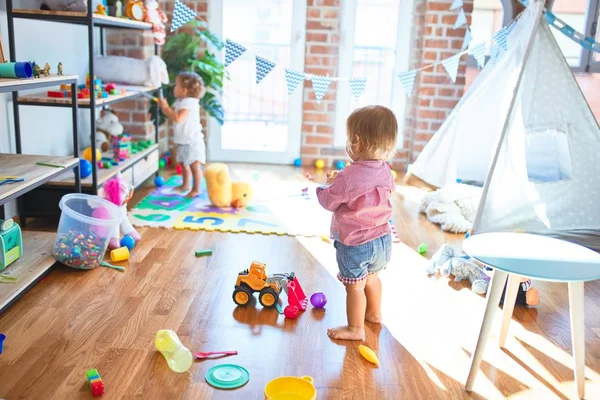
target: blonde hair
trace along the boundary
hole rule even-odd
[[[204,94],[205,90],[202,79],[197,73],[191,72],[181,72],[177,77],[182,87],[185,91],[187,96],[190,97],[201,98]]]
[[[357,109],[351,113],[347,120],[347,151],[352,159],[366,159],[387,160],[394,155],[396,147],[398,128],[397,120],[393,112],[385,107],[376,105],[374,106],[368,106]]]

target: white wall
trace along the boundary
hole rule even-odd
[[[88,68],[88,46],[86,26],[20,19],[15,19],[15,46],[18,61],[34,61],[42,66],[47,62],[51,65],[51,73],[56,73],[56,66],[60,60],[63,64],[64,74],[79,74],[79,83],[85,83],[85,78]],[[52,155],[73,155],[71,108],[41,107],[20,106],[22,153]],[[10,93],[0,95],[0,152],[15,152],[12,100]],[[80,149],[89,144],[89,109],[79,110],[79,127]],[[3,43],[7,59],[9,55],[6,2],[0,2],[0,25]],[[45,92],[51,88],[35,90]]]

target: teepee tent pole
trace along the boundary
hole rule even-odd
[[[543,5],[538,2],[535,3],[538,9],[534,24],[525,52],[524,57],[514,89],[509,107],[504,120],[503,126],[491,165],[488,171],[479,205],[478,206],[476,216],[470,233],[477,233],[489,190],[492,176],[498,160],[501,148],[508,130],[517,96],[519,92],[522,78],[528,62],[534,40],[542,17]]]

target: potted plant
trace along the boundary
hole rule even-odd
[[[189,23],[193,26],[193,34],[185,32],[180,32],[168,38],[163,48],[162,58],[166,63],[171,84],[163,87],[163,94],[171,105],[174,101],[173,84],[178,74],[183,71],[189,71],[196,72],[203,80],[206,91],[204,95],[200,100],[200,105],[210,117],[215,118],[221,126],[224,121],[224,111],[220,99],[224,81],[227,77],[224,65],[211,50],[215,48],[220,51],[224,46],[223,41],[216,35],[209,30],[206,22],[201,20],[194,20]],[[156,103],[152,102],[150,113],[154,120]],[[160,112],[159,123],[163,123],[166,119]],[[201,47],[207,47],[202,53]]]

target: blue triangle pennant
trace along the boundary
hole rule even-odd
[[[261,82],[264,77],[275,67],[274,63],[268,60],[258,56],[255,56],[256,62],[256,82],[257,84]]]
[[[453,29],[457,29],[463,26],[467,23],[467,19],[463,9],[461,7],[461,10],[460,10],[455,23],[453,27]]]
[[[175,0],[175,5],[172,18],[170,33],[175,31],[188,22],[196,17],[196,13],[191,9],[180,1],[179,0]]]
[[[481,43],[474,46],[469,47],[469,51],[468,49],[469,54],[473,56],[476,60],[479,67],[482,68],[485,66],[486,47],[485,43]]]
[[[327,91],[332,79],[328,76],[312,75],[311,79],[312,81],[313,89],[315,93],[315,96],[317,100],[317,103],[320,103],[326,92]]]
[[[366,88],[366,84],[367,80],[366,78],[352,78],[350,79],[349,80],[349,84],[351,88],[353,95],[357,101],[364,92]]]
[[[288,95],[291,95],[296,88],[299,84],[301,82],[305,79],[305,76],[303,72],[300,72],[292,70],[286,68],[285,71],[285,75],[287,87]]]
[[[229,39],[226,39],[225,48],[226,52],[225,57],[225,66],[228,66],[245,52],[246,48],[239,44]]]
[[[507,39],[509,34],[512,27],[503,27],[503,28],[496,32],[493,36],[493,38],[497,45],[501,47],[502,49],[507,50],[508,50]]]
[[[469,27],[467,27],[466,30],[463,42],[461,49],[463,51],[467,49],[469,45],[473,38],[472,37]]]
[[[449,76],[453,83],[455,83],[458,71],[458,68],[461,54],[460,53],[443,60],[442,59],[442,64]]]
[[[463,7],[463,0],[454,0],[452,4],[449,9],[451,10],[455,10]]]
[[[417,71],[415,70],[409,70],[411,71],[404,72],[399,74],[398,76],[405,90],[406,94],[410,97],[412,94]]]

